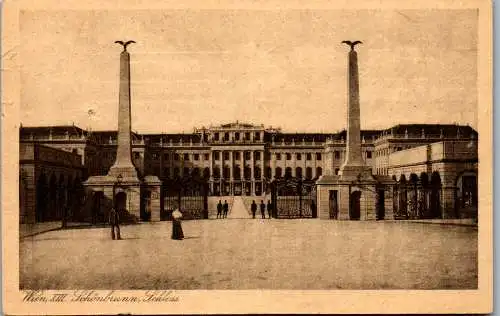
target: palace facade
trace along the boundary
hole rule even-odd
[[[272,180],[285,177],[315,181],[323,175],[336,175],[345,159],[346,142],[346,130],[335,133],[287,133],[278,128],[235,122],[216,126],[195,128],[193,133],[177,134],[146,134],[132,133],[132,160],[140,175],[155,175],[165,183],[172,179],[187,177],[205,179],[208,183],[209,195],[216,196],[240,195],[249,196],[265,196]],[[458,206],[477,205],[477,132],[469,126],[457,125],[414,124],[410,125],[397,125],[384,130],[361,130],[362,154],[366,164],[372,168],[373,174],[391,176],[395,181],[424,186],[432,181],[438,181],[442,187],[443,208],[455,213]],[[64,206],[79,185],[74,184],[91,176],[106,175],[115,160],[117,145],[117,131],[87,131],[72,125],[44,127],[20,127],[21,160],[20,189],[23,195],[23,216],[29,223],[35,220],[36,204],[44,203],[45,191],[59,197],[49,200]],[[26,152],[59,152],[26,158]],[[405,197],[397,197],[397,201],[409,198],[405,192]],[[395,203],[395,209],[402,203]]]

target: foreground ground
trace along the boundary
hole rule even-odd
[[[109,228],[94,228],[58,230],[23,239],[20,244],[20,288],[35,289],[327,289],[452,289],[477,288],[477,228],[471,227],[401,222],[365,222],[306,220],[263,220],[227,219],[222,220],[184,221],[183,227],[186,239],[182,241],[170,240],[171,222],[149,223],[122,227],[122,241],[111,241]]]

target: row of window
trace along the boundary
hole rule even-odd
[[[312,153],[306,153],[305,155],[305,159],[308,160],[312,160]],[[302,160],[302,154],[300,153],[296,153],[295,156],[296,160]],[[291,160],[292,158],[292,154],[290,153],[286,153],[285,156],[286,160]],[[280,160],[282,159],[282,155],[279,153],[277,153],[275,154],[276,160]],[[322,158],[322,154],[320,153],[316,153],[316,160],[321,160]]]
[[[376,174],[381,175],[388,175],[388,169],[386,168],[376,168]]]
[[[193,161],[199,161],[200,159],[209,160],[209,154],[199,154],[195,153],[193,156]],[[215,151],[213,154],[214,160],[220,160],[221,156],[221,152]],[[226,161],[230,160],[230,152],[223,152],[223,159]],[[240,152],[233,152],[233,159],[240,160],[241,158]],[[261,152],[254,152],[254,160],[261,160]],[[180,160],[181,154],[175,153],[172,156],[173,160],[176,161]],[[190,154],[186,153],[182,156],[184,161],[190,161]],[[245,160],[251,160],[251,152],[245,152]],[[157,153],[152,153],[152,160],[159,160],[159,154]],[[163,157],[166,161],[170,160],[171,155],[168,153],[164,153]]]
[[[202,159],[208,162],[209,158],[209,153],[201,154],[195,153],[192,158],[194,161],[198,161]],[[168,153],[163,153],[163,159],[167,161],[172,157],[174,161],[180,160],[181,154],[175,153],[172,155]],[[312,153],[307,153],[303,154],[299,153],[295,153],[295,160],[301,160],[304,155],[306,160],[312,160]],[[233,160],[240,160],[241,158],[240,152],[233,152]],[[215,160],[220,160],[221,154],[219,151],[214,151],[213,156]],[[334,159],[341,159],[341,151],[334,151]],[[261,160],[261,152],[254,152],[254,160]],[[226,161],[230,159],[230,152],[224,152],[223,159]],[[251,160],[251,152],[244,152],[245,160]],[[190,161],[190,154],[186,153],[182,156],[184,161]],[[152,153],[152,160],[159,160],[159,154],[157,153]],[[292,154],[290,153],[285,153],[285,160],[292,160]],[[282,160],[282,153],[276,153],[275,156],[276,160]],[[322,153],[315,153],[316,160],[322,160]],[[366,155],[367,160],[372,158],[372,152],[367,150]],[[140,152],[134,152],[134,159],[140,159]],[[114,157],[115,153],[104,153],[105,157],[111,156]]]
[[[245,140],[250,141],[251,139],[251,134],[252,133],[248,132],[243,133],[235,132],[234,135],[234,140],[236,141]],[[220,133],[216,133],[215,132],[213,137],[215,141],[218,141],[222,139],[224,141],[231,141],[230,132]],[[259,141],[261,140],[261,136],[260,132],[255,132],[254,135],[254,140]]]
[[[411,145],[408,145],[404,146],[400,146],[382,149],[376,151],[375,154],[376,157],[380,157],[387,156],[392,153],[412,148],[412,146]]]
[[[209,160],[209,154],[199,154],[195,153],[193,156],[193,161],[198,161],[202,158],[205,160]],[[214,160],[218,161],[221,157],[221,152],[215,150],[213,153]],[[233,152],[233,160],[240,160],[241,156],[240,152]],[[223,152],[223,160],[227,161],[230,160],[230,152]],[[251,160],[251,152],[244,152],[244,160]],[[254,160],[261,160],[261,152],[254,152]],[[174,162],[180,160],[181,155],[177,153],[172,154]],[[190,161],[190,154],[186,153],[182,155],[184,161]],[[312,153],[305,153],[305,160],[312,160]],[[152,153],[152,160],[159,160],[159,154],[157,153]],[[285,153],[285,160],[292,160],[292,154],[290,153]],[[164,153],[163,158],[164,160],[168,161],[171,157],[169,153]],[[302,160],[302,153],[296,153],[295,156],[296,160]],[[316,160],[322,160],[322,153],[315,153]],[[281,153],[275,153],[276,160],[281,160],[282,158]],[[368,158],[372,158],[371,157],[371,152],[368,152],[370,155]]]
[[[213,156],[214,154],[214,160],[220,160],[221,154],[222,153],[218,151],[214,151]],[[236,160],[240,160],[241,156],[240,152],[233,152],[233,159]],[[230,152],[223,152],[223,160],[228,161],[226,160],[230,160]],[[254,160],[261,160],[261,152],[254,152]],[[244,159],[247,160],[251,160],[251,152],[244,152]]]
[[[274,174],[274,178],[290,177],[294,176],[299,178],[312,179],[313,177],[313,169],[310,167],[305,168],[305,176],[303,173],[303,169],[300,167],[295,168],[295,176],[292,172],[292,167],[286,167],[283,174],[283,168],[277,167]],[[209,168],[204,168],[202,174],[200,168],[195,168],[191,169],[186,167],[183,170],[183,175],[200,176],[206,178],[210,177],[210,172]],[[245,179],[250,179],[252,174],[251,168],[247,167],[243,168],[243,176],[241,173],[241,168],[236,166],[233,170],[233,179],[240,179],[243,177]],[[217,179],[222,177],[227,179],[231,177],[231,171],[229,167],[225,167],[221,170],[218,166],[213,169],[213,177]],[[180,177],[180,168],[177,167],[172,169],[173,173],[171,175],[169,168],[164,169],[164,176],[168,178],[173,177]],[[254,167],[254,178],[260,179],[262,176],[260,167]],[[266,168],[265,177],[270,178],[272,177],[272,168]],[[315,177],[318,177],[322,175],[322,168],[317,166]]]
[[[338,160],[339,159],[341,159],[341,152],[339,151],[334,151],[334,158]],[[370,151],[366,151],[366,157],[367,159],[371,159],[372,157],[372,152]]]
[[[208,162],[209,158],[209,154],[198,154],[196,153],[192,155],[194,161],[198,161],[202,159]],[[295,156],[296,160],[300,161],[305,155],[305,159],[309,161],[312,160],[312,153],[300,154],[302,153],[296,153]],[[219,161],[222,153],[216,150],[213,154],[214,160]],[[240,152],[233,152],[233,160],[240,160],[241,158]],[[223,152],[223,160],[226,161],[230,160],[230,152]],[[261,152],[254,152],[254,160],[259,161],[261,160]],[[182,154],[174,153],[172,157],[174,161],[179,161]],[[341,159],[341,152],[335,150],[334,155],[335,160]],[[245,160],[251,160],[251,152],[244,152]],[[182,155],[184,161],[189,161],[191,155],[187,153]],[[159,153],[152,153],[152,160],[159,160]],[[168,153],[164,153],[163,157],[165,161],[170,160],[171,155]],[[284,158],[288,161],[292,159],[292,153],[286,153]],[[321,161],[322,159],[322,153],[315,153],[316,160]],[[372,152],[367,150],[366,154],[366,158],[371,160],[372,156]],[[275,156],[276,160],[282,160],[282,153],[276,153]],[[136,152],[134,154],[134,159],[140,159],[140,153]]]
[[[193,160],[198,161],[201,159],[203,159],[207,161],[209,160],[209,154],[193,154]],[[171,156],[173,156],[173,160],[177,161],[180,160],[181,155],[176,153]],[[184,155],[183,153],[183,160],[185,161],[189,161],[190,159],[190,154],[185,153]],[[153,153],[152,155],[152,159],[154,160],[158,160],[159,158],[159,154],[157,153]],[[168,161],[171,157],[169,153],[164,153],[163,158]]]

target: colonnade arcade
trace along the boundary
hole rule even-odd
[[[35,218],[36,222],[43,222],[48,221],[61,220],[65,217],[71,217],[79,212],[84,194],[82,183],[80,177],[73,177],[60,174],[59,176],[54,173],[48,174],[42,172],[36,181],[35,214]],[[20,178],[20,184],[21,196],[26,191],[25,184],[27,182]]]
[[[398,219],[423,219],[442,218],[449,217],[458,218],[466,216],[477,216],[478,195],[477,178],[477,173],[474,171],[463,172],[456,177],[454,188],[445,187],[440,174],[437,170],[429,175],[423,171],[419,176],[414,173],[410,174],[408,179],[404,174],[399,177],[393,176],[393,179],[397,181],[394,191],[394,216]],[[464,214],[467,212],[472,212],[475,214]],[[451,195],[446,192],[452,191]]]
[[[405,175],[401,175],[398,180],[394,175],[392,179],[397,181],[394,191],[394,217],[397,219],[422,219],[441,218],[442,209],[441,208],[442,186],[440,174],[437,172],[433,172],[430,178],[424,171],[420,176],[412,173],[408,180]]]

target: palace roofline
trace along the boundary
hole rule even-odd
[[[439,135],[442,133],[446,136],[456,135],[458,131],[461,135],[472,135],[477,136],[478,132],[469,125],[449,124],[398,124],[386,129],[375,129],[361,130],[362,137],[371,138],[389,134],[402,135],[421,135],[423,128],[425,135]],[[278,128],[273,128],[272,130],[264,129],[264,141],[270,142],[274,139],[275,142],[286,141],[316,141],[321,142],[329,139],[336,140],[345,139],[347,134],[345,129],[331,133],[321,132],[283,132]],[[20,125],[20,133],[27,134],[42,134],[65,135],[66,131],[70,135],[90,135],[101,138],[117,136],[117,130],[96,130],[88,131],[75,125],[34,126],[26,126]],[[131,132],[133,138],[138,139],[144,138],[153,139],[158,139],[162,137],[166,137],[174,141],[191,142],[200,142],[202,131],[207,131],[208,128],[200,128],[191,133],[145,133]],[[235,124],[235,123],[221,124],[221,126]],[[242,125],[251,125],[244,123],[236,123]]]

